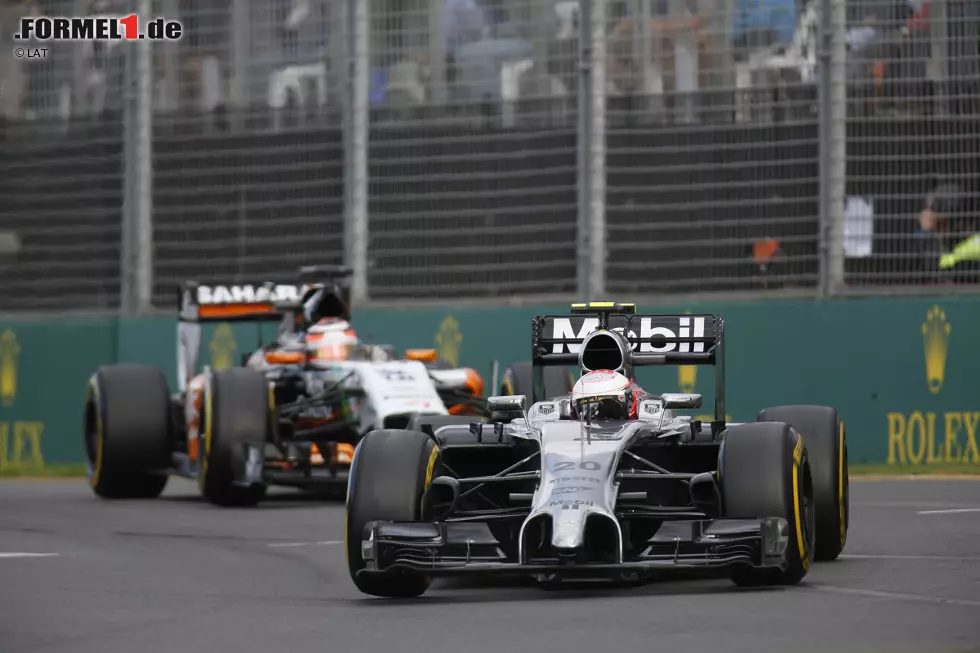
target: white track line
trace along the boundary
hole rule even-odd
[[[822,585],[807,585],[808,588],[831,593],[862,596],[874,598],[888,599],[909,601],[938,604],[945,604],[975,607],[980,607],[980,601],[921,595],[864,589],[850,588]]]
[[[271,548],[290,548],[310,546],[326,546],[342,544],[342,541],[332,541],[302,542],[296,542],[274,543],[266,545]]]
[[[976,507],[976,502],[963,503],[944,501],[852,501],[851,506],[874,507],[899,508],[932,508],[939,509],[962,508],[971,508]]]
[[[24,558],[47,557],[55,557],[59,555],[58,553],[42,553],[20,552],[0,552],[0,558]]]
[[[850,482],[871,482],[912,481],[923,481],[927,482],[946,481],[964,481],[975,482],[980,481],[980,474],[940,474],[911,474],[907,475],[891,474],[880,474],[852,475],[848,478]]]
[[[921,511],[917,511],[917,515],[946,514],[971,513],[980,512],[980,508],[955,508],[953,509],[931,510]]]
[[[919,555],[894,555],[854,554],[844,554],[839,556],[842,559],[892,560],[925,560],[948,561],[980,561],[980,556],[941,556]]]

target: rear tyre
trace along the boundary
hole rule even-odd
[[[762,411],[757,418],[758,422],[777,421],[788,423],[804,436],[810,461],[814,492],[814,507],[816,527],[815,561],[831,561],[837,559],[845,546],[849,521],[849,487],[847,453],[844,425],[834,408],[819,406],[800,405],[768,408]]]
[[[96,495],[105,498],[154,498],[160,495],[169,479],[165,470],[171,466],[170,456],[173,428],[168,385],[162,371],[148,366],[124,364],[99,368],[89,380],[85,411],[84,439],[89,483]]]
[[[346,511],[346,526],[345,541],[349,572],[356,587],[365,594],[391,598],[408,598],[422,595],[431,584],[431,578],[421,574],[389,574],[374,576],[357,576],[357,572],[365,568],[361,547],[366,525],[373,521],[419,521],[421,517],[421,501],[424,493],[435,474],[440,461],[439,450],[428,436],[421,432],[400,430],[379,430],[368,433],[357,446],[349,477]]]
[[[529,362],[513,363],[505,369],[501,382],[501,395],[525,395],[530,403],[533,396],[533,385],[532,364]],[[537,399],[541,401],[571,394],[575,381],[571,373],[564,367],[544,367],[543,375],[545,395]]]
[[[737,425],[727,428],[719,453],[719,473],[724,517],[739,519],[780,517],[786,520],[788,527],[788,544],[786,552],[786,568],[738,568],[731,573],[732,580],[739,586],[792,585],[800,582],[809,570],[814,543],[813,489],[805,444],[799,434],[787,424],[778,421]]]
[[[243,476],[247,453],[246,444],[268,442],[272,418],[272,399],[267,381],[261,373],[244,367],[214,372],[209,378],[205,389],[202,411],[203,450],[198,480],[201,493],[210,503],[221,506],[254,506],[265,496],[266,488],[262,483],[246,486],[236,485],[235,480]]]

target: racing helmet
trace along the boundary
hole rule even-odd
[[[322,318],[307,330],[305,340],[315,360],[332,362],[349,360],[353,355],[359,343],[356,332],[347,321],[337,318]]]
[[[634,385],[626,376],[611,370],[596,370],[583,375],[574,385],[571,397],[571,409],[573,417],[577,419],[615,419],[620,420],[629,419],[635,414]]]

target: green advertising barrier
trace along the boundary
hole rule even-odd
[[[92,319],[8,324],[0,325],[0,472],[21,467],[40,467],[46,464],[76,463],[84,460],[80,431],[83,412],[86,380],[96,366],[116,359],[117,327],[115,320]]]
[[[794,403],[815,403],[836,406],[848,426],[850,462],[913,466],[976,466],[980,472],[980,387],[971,374],[980,364],[980,343],[971,333],[980,320],[980,298],[945,297],[929,299],[871,299],[688,304],[639,308],[639,312],[660,313],[713,312],[723,316],[726,326],[727,408],[731,420],[752,420],[766,406]],[[80,432],[85,380],[99,364],[137,362],[159,366],[175,385],[175,320],[163,318],[117,320],[105,319],[0,323],[0,469],[83,461]],[[493,360],[499,361],[501,375],[507,363],[529,359],[530,318],[537,314],[569,312],[567,305],[533,307],[362,311],[354,317],[361,338],[398,347],[435,347],[447,361],[476,368],[489,383]],[[255,350],[260,334],[256,326],[221,324],[204,329],[200,362],[219,369],[240,364],[241,356]],[[683,366],[640,370],[637,381],[652,391],[697,391],[704,395],[705,414],[712,404],[712,368]],[[273,336],[275,327],[261,329],[265,338]]]

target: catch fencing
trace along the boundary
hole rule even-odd
[[[681,293],[841,295],[977,290],[976,263],[942,257],[977,231],[980,168],[980,8],[966,0],[557,0],[53,0],[0,6],[0,268],[4,281],[0,310],[119,310],[127,314],[172,308],[177,283],[186,279],[232,284],[293,278],[300,265],[346,262],[355,268],[355,300],[378,303],[619,296],[633,299]],[[180,42],[50,42],[43,58],[16,58],[13,34],[26,15],[130,14],[182,21]]]

